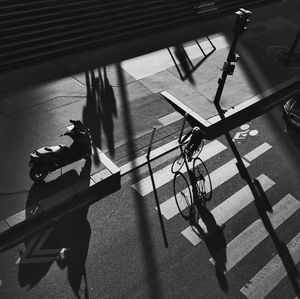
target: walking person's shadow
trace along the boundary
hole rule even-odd
[[[100,82],[100,96],[102,112],[102,123],[105,136],[106,136],[108,149],[110,154],[114,155],[115,152],[114,147],[114,117],[117,117],[117,109],[116,100],[113,89],[109,82],[107,75],[106,67],[103,67],[103,73],[104,71],[103,78],[100,74],[99,78]],[[99,72],[101,74],[100,69]]]
[[[83,108],[82,115],[82,120],[85,126],[90,129],[90,135],[91,133],[93,151],[95,154],[93,155],[95,164],[99,164],[99,158],[97,154],[97,147],[101,148],[102,143],[101,136],[101,121],[102,113],[100,104],[99,99],[99,83],[97,78],[96,78],[94,70],[85,71],[87,93],[86,100],[86,104]]]
[[[48,227],[37,235],[31,236],[24,241],[25,248],[20,253],[18,279],[21,286],[30,289],[37,285],[46,274],[54,263],[61,269],[67,268],[68,277],[70,285],[74,293],[77,298],[88,298],[87,277],[85,267],[88,252],[91,229],[87,217],[89,207],[86,206],[62,217],[55,225]],[[81,188],[85,184],[89,184],[91,165],[91,161],[89,158],[86,162],[79,175],[75,170],[71,170],[59,177],[55,180],[48,183],[34,183],[30,191],[27,202],[26,213],[27,218],[34,217],[38,210],[38,206],[43,200],[66,187],[80,182]],[[83,283],[83,292],[81,287]]]
[[[107,74],[106,67],[103,67],[103,76],[100,68],[97,69],[98,77],[96,74],[95,70],[90,70],[85,73],[86,77],[87,95],[86,104],[83,110],[82,115],[83,123],[91,130],[94,152],[96,152],[96,147],[101,148],[103,144],[101,135],[102,129],[107,142],[107,147],[111,155],[114,155],[115,151],[114,146],[114,117],[117,117],[117,109],[116,100],[113,89],[109,82]]]

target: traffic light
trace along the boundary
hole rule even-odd
[[[234,26],[234,30],[233,30],[236,34],[240,35],[244,33],[247,29],[247,24],[248,24],[250,20],[249,20],[251,13],[251,12],[242,8],[240,8],[238,12],[237,10],[235,13],[237,16],[237,18]]]

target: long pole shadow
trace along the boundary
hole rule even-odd
[[[267,214],[267,211],[273,211],[268,201],[265,193],[258,180],[252,180],[246,168],[237,148],[234,143],[228,130],[225,134],[227,141],[237,161],[236,165],[242,178],[246,181],[253,195],[255,204],[260,217],[266,229],[270,235],[277,251],[282,261],[295,292],[299,297],[300,291],[299,286],[296,280],[298,273],[296,267],[286,246],[278,237]],[[239,35],[244,32],[245,25],[251,13],[248,11],[241,9],[237,15],[234,31],[235,33],[227,59],[226,66],[223,70],[221,78],[218,81],[218,87],[214,101],[215,106],[222,121],[226,118],[223,110],[220,105],[220,100],[225,84],[227,76],[233,74],[234,68],[233,62],[237,62],[237,54],[234,52],[238,41]]]
[[[139,230],[142,247],[143,255],[145,262],[146,273],[147,279],[149,286],[149,293],[151,298],[163,298],[156,263],[155,255],[152,243],[152,238],[150,232],[150,228],[145,206],[143,201],[136,191],[133,196],[138,219],[137,224]],[[134,181],[139,181],[139,174],[137,170],[135,161],[136,155],[134,137],[134,131],[133,129],[127,92],[125,86],[125,81],[123,72],[121,67],[119,63],[116,65],[121,95],[121,101],[122,101],[124,116],[123,114],[124,122],[124,126],[126,130],[128,141],[127,146],[128,154],[132,156],[132,169],[133,167],[132,177]]]

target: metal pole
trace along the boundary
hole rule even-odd
[[[150,175],[153,189],[154,195],[155,200],[159,218],[163,236],[164,240],[165,247],[168,248],[168,243],[166,234],[164,226],[163,219],[160,208],[157,191],[156,189],[155,182],[153,174],[151,167],[150,161],[150,157],[151,149],[155,132],[156,131],[156,127],[153,127],[153,131],[152,132],[148,149],[146,157],[147,157],[147,162]]]

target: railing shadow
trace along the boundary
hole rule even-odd
[[[47,273],[52,265],[56,262],[57,266],[61,269],[67,268],[68,277],[70,285],[76,297],[80,298],[81,294],[85,298],[89,298],[87,283],[87,278],[85,266],[91,233],[90,225],[87,219],[87,215],[89,206],[85,206],[61,218],[55,225],[49,227],[38,234],[27,238],[24,242],[25,249],[20,252],[18,278],[19,284],[23,287],[27,287],[28,290],[36,286]],[[50,196],[67,185],[86,182],[87,186],[89,183],[89,179],[84,179],[90,176],[91,166],[91,160],[87,160],[79,175],[75,170],[71,170],[59,177],[55,180],[48,183],[34,183],[29,193],[26,205],[26,219],[33,217],[39,212],[35,207],[43,201],[46,197]],[[80,290],[82,279],[84,280],[84,290]]]
[[[216,48],[212,43],[209,38],[208,36],[207,38],[212,48],[211,52],[205,53],[198,41],[196,39],[196,43],[201,51],[203,55],[203,58],[198,62],[194,65],[190,58],[185,50],[184,46],[182,44],[178,44],[174,46],[174,54],[179,62],[180,66],[177,63],[170,49],[168,48],[167,48],[182,81],[188,80],[192,85],[195,85],[195,81],[192,75],[194,71],[196,71],[198,67],[200,67],[205,60],[216,50]]]

